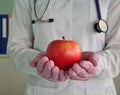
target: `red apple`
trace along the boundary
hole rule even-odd
[[[71,67],[73,67],[71,66],[75,63],[78,63],[80,61],[81,55],[81,50],[79,46],[75,41],[69,40],[55,40],[53,41],[48,45],[46,54],[49,59],[54,61],[55,65],[59,67],[60,69],[67,70]]]

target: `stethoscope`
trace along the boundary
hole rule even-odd
[[[95,3],[97,12],[98,22],[97,21],[94,25],[94,29],[99,33],[102,33],[100,32],[105,33],[108,31],[108,25],[106,21],[107,20],[102,19],[101,13],[99,0],[95,0]],[[45,20],[42,19],[45,13],[48,8],[50,1],[51,0],[48,0],[48,2],[44,11],[41,17],[39,18],[36,11],[36,4],[37,0],[34,0],[34,12],[36,19],[37,20],[32,20],[32,24],[35,24],[37,22],[50,23],[54,22],[54,18],[50,18]]]

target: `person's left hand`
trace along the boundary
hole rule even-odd
[[[75,80],[80,80],[84,81],[89,79],[93,77],[94,76],[95,76],[97,70],[97,66],[98,62],[99,59],[97,54],[93,52],[83,52],[82,55],[81,62],[79,63],[74,64],[73,67],[68,70],[67,75],[68,73],[68,78]]]

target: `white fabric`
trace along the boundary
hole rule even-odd
[[[12,17],[12,25],[8,45],[8,53],[11,58],[16,69],[29,75],[29,80],[27,84],[25,95],[116,95],[112,78],[116,77],[120,72],[120,11],[119,13],[120,5],[120,0],[100,0],[100,6],[103,19],[107,20],[109,26],[109,30],[106,34],[102,33],[98,33],[93,29],[94,23],[98,21],[94,0],[51,0],[47,10],[44,15],[42,19],[54,18],[54,23],[44,23],[38,22],[35,24],[31,23],[32,19],[36,19],[34,14],[33,3],[34,0],[15,0],[15,5]],[[39,53],[45,51],[50,41],[58,39],[62,39],[62,36],[65,36],[65,39],[77,41],[81,47],[82,51],[93,51],[98,53],[100,58],[98,69],[97,73],[95,77],[87,81],[80,81],[68,80],[64,82],[60,83],[56,83],[50,82],[38,76],[36,70],[29,66],[30,61]],[[37,0],[36,9],[37,7],[37,14],[40,18],[44,10],[48,0]]]

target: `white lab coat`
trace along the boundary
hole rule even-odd
[[[103,19],[107,20],[109,26],[109,30],[106,34],[104,33],[98,33],[93,29],[94,23],[98,21],[94,0],[51,0],[49,5],[42,19],[54,18],[54,23],[45,23],[39,22],[33,25],[31,22],[32,19],[36,19],[35,16],[33,6],[33,0],[15,0],[15,6],[12,17],[12,25],[8,45],[8,53],[13,63],[17,70],[25,73],[29,75],[29,76],[26,88],[25,95],[116,95],[116,94],[113,82],[113,78],[119,74],[120,70],[120,10],[119,12],[120,6],[120,0],[100,0],[100,6]],[[51,82],[44,79],[37,74],[36,69],[29,66],[30,61],[40,52],[46,51],[47,46],[52,40],[61,39],[63,35],[67,40],[73,40],[78,42],[83,52],[84,51],[90,51],[97,52],[99,56],[100,60],[99,60],[97,73],[94,78],[87,81],[78,81],[69,79],[66,81],[58,83]],[[46,6],[48,0],[37,0],[36,8],[38,17],[41,16]]]

